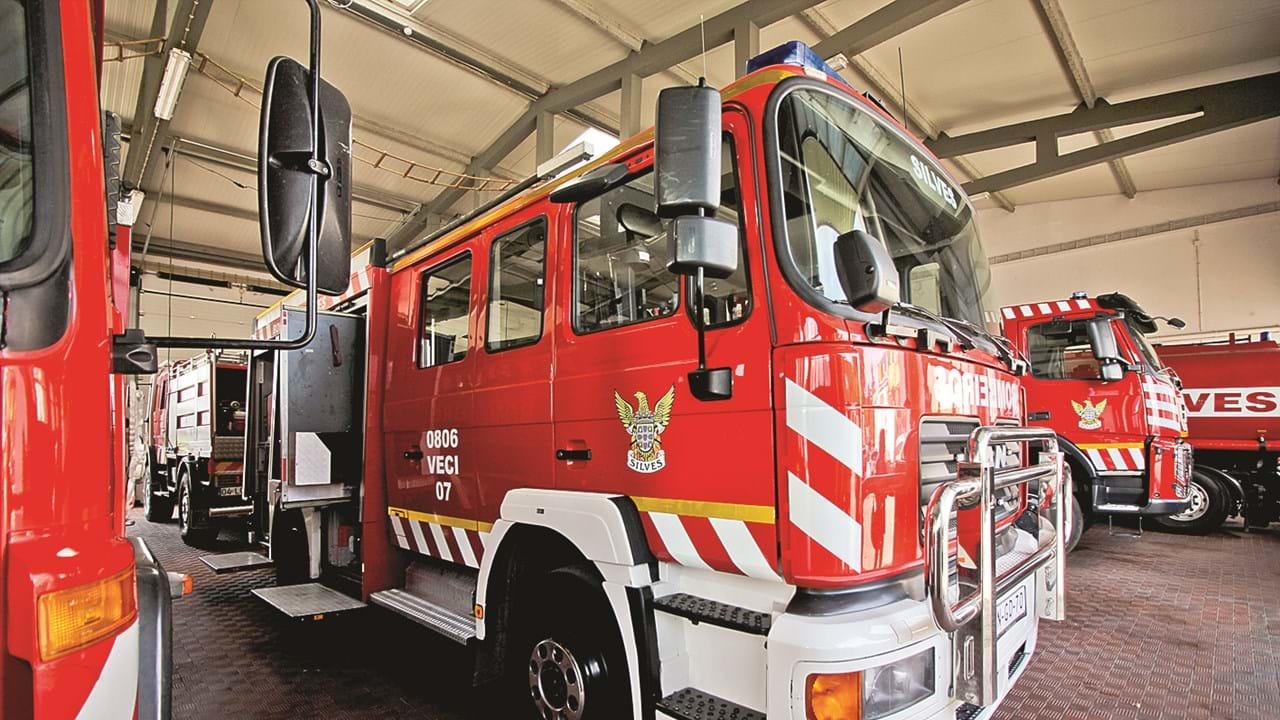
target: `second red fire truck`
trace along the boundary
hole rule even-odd
[[[285,581],[313,580],[255,591],[288,613],[305,618],[354,606],[341,588],[476,649],[476,677],[500,681],[517,717],[558,718],[988,718],[1035,652],[1040,620],[1063,618],[1064,502],[1071,493],[1054,432],[1024,428],[1018,358],[988,332],[990,278],[970,203],[926,149],[799,44],[788,44],[752,62],[753,72],[719,93],[703,86],[668,90],[660,97],[656,132],[640,134],[582,169],[494,203],[437,234],[387,257],[376,243],[356,257],[350,290],[324,313],[314,341],[298,355],[253,356],[247,470],[268,493],[271,551]],[[290,336],[301,315],[286,302],[259,318],[260,337]]]
[[[1001,311],[1005,334],[1030,363],[1030,374],[1024,378],[1028,424],[1052,429],[1059,437],[1075,487],[1074,509],[1082,521],[1072,525],[1070,544],[1074,546],[1087,519],[1098,513],[1153,516],[1158,520],[1188,510],[1192,450],[1187,441],[1186,409],[1177,377],[1167,369],[1145,335],[1156,331],[1156,320],[1124,294],[1112,293],[1092,297],[1078,292],[1069,299],[1006,306]]]

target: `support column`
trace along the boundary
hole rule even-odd
[[[555,155],[554,127],[554,114],[546,111],[538,113],[536,120],[535,138],[536,148],[535,154],[536,164],[540,164],[549,160]]]
[[[643,81],[642,77],[631,73],[623,74],[621,86],[620,137],[626,138],[640,131],[643,127],[641,119],[641,97]]]
[[[744,20],[736,25],[733,32],[734,44],[735,77],[740,77],[746,74],[746,67],[749,60],[759,54],[759,27],[756,23],[749,20]]]

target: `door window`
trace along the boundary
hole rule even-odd
[[[1093,355],[1087,331],[1088,320],[1046,322],[1027,329],[1028,357],[1034,377],[1046,379],[1100,380],[1100,363]]]
[[[486,349],[491,352],[536,343],[542,332],[545,284],[546,219],[539,219],[494,239],[491,249],[486,341]]]
[[[469,337],[470,290],[471,278],[471,254],[465,254],[441,266],[424,272],[421,279],[421,319],[418,349],[418,367],[423,368],[441,365],[463,359],[466,355]]]

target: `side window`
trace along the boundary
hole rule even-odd
[[[712,328],[732,324],[746,317],[751,307],[751,301],[746,260],[747,254],[740,216],[742,204],[737,181],[737,169],[734,148],[730,138],[726,134],[722,148],[721,205],[716,214],[718,218],[732,223],[738,227],[740,240],[740,259],[738,268],[730,277],[723,279],[706,278],[704,282],[703,318],[707,327]],[[691,278],[686,290],[691,312],[693,302],[692,283]]]
[[[420,324],[417,363],[420,368],[438,366],[465,358],[468,346],[471,272],[472,262],[470,252],[465,254],[441,266],[425,271],[421,278]]]
[[[541,218],[494,239],[491,248],[486,339],[486,349],[491,352],[536,343],[542,334],[545,287],[545,260],[547,225],[545,218]]]
[[[26,2],[0,2],[0,88],[5,88],[0,95],[0,155],[0,264],[7,263],[22,254],[30,243],[34,204],[34,166],[32,140],[31,81],[27,43]]]
[[[652,171],[647,172],[578,206],[575,219],[575,297],[574,326],[580,332],[588,333],[671,315],[680,303],[678,278],[667,270],[667,238],[655,211]]]
[[[1044,323],[1027,329],[1027,349],[1033,377],[1045,379],[1062,379],[1091,380],[1100,378],[1100,364],[1093,354],[1087,332],[1087,321],[1078,320],[1069,322],[1059,321]]]

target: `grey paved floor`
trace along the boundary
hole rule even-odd
[[[1149,532],[1139,539],[1109,534],[1105,526],[1089,529],[1068,565],[1068,621],[1044,626],[1039,652],[997,716],[1001,719],[1175,719],[1273,720],[1280,717],[1280,531],[1252,534],[1229,531],[1202,538]],[[475,720],[496,716],[482,694],[469,689],[464,650],[388,613],[373,609],[337,622],[303,626],[291,625],[248,591],[273,584],[270,569],[216,576],[197,560],[203,552],[183,546],[173,525],[152,525],[135,512],[133,532],[145,536],[166,568],[195,576],[195,592],[174,605],[174,718],[423,718],[443,720]],[[237,549],[228,541],[220,550]]]

